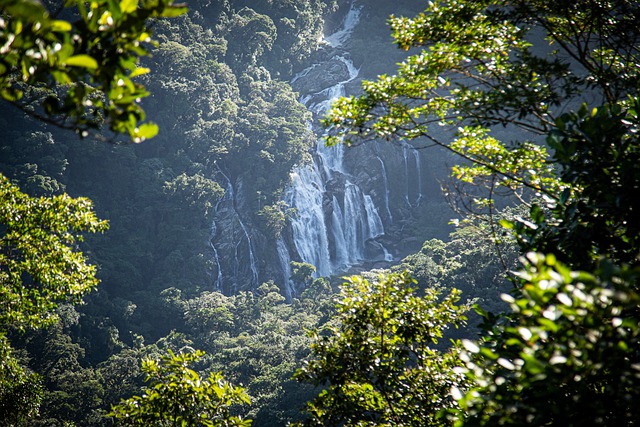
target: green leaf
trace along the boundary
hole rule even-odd
[[[485,357],[491,360],[497,360],[499,356],[492,349],[485,347],[481,347],[480,350],[480,354],[481,354]]]
[[[63,65],[81,67],[94,70],[98,68],[98,64],[96,60],[92,57],[88,55],[84,54],[78,54],[80,55],[75,55],[68,58],[63,62]]]
[[[503,228],[510,229],[514,229],[515,227],[515,226],[514,222],[506,219],[500,219],[499,223]]]
[[[70,23],[66,21],[62,20],[55,20],[51,22],[51,31],[56,32],[68,32],[72,30],[72,27]]]
[[[158,134],[159,128],[156,124],[152,123],[145,123],[136,128],[134,132],[134,142],[142,142],[143,140],[152,138]]]
[[[138,4],[138,0],[122,0],[120,4],[120,8],[123,14],[124,13],[129,14],[135,12],[137,9]]]
[[[4,99],[10,102],[14,102],[20,100],[22,97],[22,92],[18,90],[12,88],[8,88],[4,89],[4,88],[0,90],[0,96]]]
[[[129,76],[131,78],[149,73],[151,69],[143,67],[138,67],[140,68],[136,68]]]
[[[8,13],[14,17],[25,18],[32,21],[32,22],[45,20],[46,14],[46,10],[40,2],[32,1],[17,1],[9,2],[3,1],[2,6],[3,12],[5,8]]]
[[[179,16],[187,12],[188,8],[185,4],[176,4],[167,7],[161,12],[159,16],[165,18],[171,18]]]
[[[533,375],[537,375],[543,373],[545,368],[545,365],[533,356],[522,352],[521,356],[525,363],[524,367],[529,373]]]
[[[537,319],[538,323],[542,326],[547,330],[552,332],[555,333],[557,332],[559,328],[557,323],[551,320],[544,318],[541,317]]]

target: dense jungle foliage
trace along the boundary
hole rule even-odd
[[[366,76],[360,96],[339,99],[325,120],[330,143],[366,144],[372,139],[407,141],[422,150],[443,149],[454,163],[451,178],[440,176],[458,226],[446,239],[431,239],[390,269],[366,271],[347,279],[314,277],[314,266],[292,261],[292,279],[302,292],[287,302],[281,284],[271,281],[227,295],[212,289],[209,241],[213,212],[228,190],[229,177],[238,178],[249,197],[238,208],[262,227],[264,235],[277,238],[290,215],[281,198],[293,167],[308,161],[315,138],[308,125],[310,115],[288,83],[295,73],[314,61],[323,29],[337,27],[351,4],[337,0],[195,1],[186,7],[164,0],[70,2],[0,0],[0,130],[0,421],[7,426],[332,425],[634,425],[638,418],[639,363],[638,280],[640,256],[637,188],[640,184],[639,127],[640,10],[636,2],[446,1],[441,2],[361,0],[366,16],[352,36],[353,60]],[[380,23],[389,20],[397,50]]]

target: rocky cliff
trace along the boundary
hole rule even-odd
[[[274,280],[289,299],[301,291],[299,284],[291,283],[289,264],[291,260],[306,262],[315,265],[317,275],[325,276],[344,273],[360,266],[387,266],[411,251],[416,250],[424,239],[446,233],[446,221],[451,215],[444,206],[436,177],[443,174],[443,158],[434,158],[428,150],[418,149],[405,143],[373,141],[352,148],[324,146],[319,120],[336,97],[357,93],[363,76],[372,76],[368,64],[375,70],[377,63],[365,61],[355,68],[352,49],[366,45],[365,33],[357,30],[364,16],[371,17],[377,2],[362,1],[344,4],[339,13],[328,20],[334,23],[339,22],[321,42],[309,65],[294,76],[289,82],[311,114],[309,123],[317,137],[317,143],[310,153],[308,162],[294,168],[283,199],[293,211],[279,239],[267,237],[244,206],[248,195],[243,193],[242,176],[233,181],[227,178],[226,197],[218,204],[212,229],[211,246],[214,260],[211,275],[214,287],[228,293],[254,288],[263,281]],[[374,54],[381,46],[368,46]],[[390,44],[382,50],[393,50]]]

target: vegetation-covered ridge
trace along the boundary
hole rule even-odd
[[[633,425],[639,417],[634,402],[638,388],[638,280],[640,253],[638,242],[638,201],[630,196],[640,184],[638,127],[640,100],[637,94],[640,32],[638,4],[622,0],[613,2],[553,2],[523,1],[435,2],[415,18],[390,18],[398,46],[419,51],[400,64],[398,74],[363,83],[364,95],[337,101],[325,122],[336,136],[352,141],[369,137],[400,138],[449,150],[460,158],[452,173],[455,179],[453,199],[468,209],[465,221],[482,226],[505,262],[505,250],[514,243],[525,256],[513,280],[514,289],[503,297],[510,309],[498,317],[478,307],[486,322],[480,340],[454,343],[451,351],[460,351],[454,378],[443,368],[440,376],[422,375],[428,386],[394,388],[391,395],[385,389],[387,379],[356,376],[346,384],[332,376],[336,361],[324,358],[336,351],[315,345],[312,378],[330,385],[311,405],[310,422],[355,425]],[[439,393],[432,419],[392,402],[418,399],[420,408],[433,403],[434,393],[420,394],[434,385],[450,386],[449,393]],[[353,413],[348,408],[326,404],[341,393],[355,399],[365,393],[368,406]],[[504,216],[505,197],[529,213]],[[386,359],[375,357],[362,359],[364,369],[372,370]],[[398,379],[410,378],[406,369],[395,374]],[[402,335],[400,327],[381,336]],[[440,128],[453,128],[443,137]],[[421,342],[417,333],[411,343]]]
[[[275,77],[287,77],[316,48],[325,16],[336,9],[334,2],[204,2],[187,8],[166,2],[68,2],[64,5],[53,2],[1,1],[2,85],[3,104],[0,167],[8,194],[20,194],[14,184],[38,199],[2,198],[2,261],[3,313],[10,319],[3,323],[2,422],[33,425],[110,425],[109,407],[142,387],[141,358],[160,354],[155,345],[143,345],[144,337],[152,342],[162,338],[159,349],[172,348],[178,355],[186,341],[175,337],[176,345],[163,344],[172,330],[187,330],[181,305],[172,305],[182,288],[189,300],[212,288],[210,238],[212,215],[225,194],[244,186],[244,194],[253,195],[237,209],[256,223],[264,223],[265,233],[277,233],[284,220],[280,194],[294,164],[305,162],[305,152],[314,140],[307,128],[307,113],[289,86]],[[86,198],[74,199],[65,194],[90,196],[98,216],[109,220],[110,232],[94,237],[79,233],[105,229],[105,222],[96,219]],[[148,116],[162,131],[145,145],[127,145],[127,138],[136,142],[155,135],[157,126],[141,124]],[[54,326],[38,331],[29,330],[38,315]],[[77,309],[71,306],[99,281],[103,283]],[[42,122],[75,129],[81,139]],[[84,237],[84,257],[76,244]],[[48,252],[48,230],[55,250]],[[115,133],[97,130],[103,124]],[[16,328],[28,329],[24,336]]]
[[[383,140],[400,141],[453,164],[450,177],[441,176],[445,195],[457,210],[457,228],[445,240],[430,239],[390,270],[375,270],[345,279],[316,278],[314,265],[291,262],[291,279],[302,292],[285,300],[281,283],[234,280],[215,290],[215,255],[230,257],[239,277],[251,277],[254,266],[237,254],[253,252],[257,240],[277,240],[290,214],[281,196],[293,167],[305,161],[313,141],[304,107],[286,81],[315,50],[323,23],[343,3],[299,0],[197,2],[186,15],[183,7],[160,1],[38,3],[25,0],[0,0],[0,80],[2,95],[0,167],[0,421],[9,426],[279,425],[352,426],[635,425],[638,421],[640,228],[638,217],[640,98],[637,94],[640,58],[640,8],[633,1],[545,2],[534,0],[434,1],[414,17],[390,17],[395,44],[409,52],[395,73],[363,82],[361,95],[339,99],[325,119],[329,141],[374,148]],[[355,38],[354,63],[378,71],[384,50]],[[361,0],[364,33],[390,2]],[[207,242],[222,228],[237,240],[207,250]],[[156,127],[140,124],[148,117],[160,124],[157,137],[138,145],[123,142],[151,137]],[[433,225],[406,222],[418,237]],[[76,128],[83,139],[44,123]],[[414,1],[393,2],[413,16]],[[249,237],[244,220],[262,228]]]

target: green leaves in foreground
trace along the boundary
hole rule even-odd
[[[78,303],[84,295],[97,286],[98,280],[95,276],[95,266],[89,265],[85,256],[75,248],[75,243],[82,240],[82,232],[97,232],[106,230],[107,222],[98,220],[93,212],[91,202],[85,198],[74,199],[65,194],[53,197],[32,198],[22,192],[5,177],[0,174],[0,331],[10,326],[22,330],[28,327],[39,327],[53,324],[57,319],[54,310],[62,302]]]
[[[113,132],[128,134],[135,143],[154,136],[158,130],[157,124],[143,123],[145,114],[138,102],[148,94],[144,86],[131,79],[150,70],[138,67],[139,59],[149,53],[145,46],[151,42],[151,31],[147,21],[151,18],[177,16],[186,12],[186,6],[173,4],[172,0],[126,0],[119,2],[104,0],[85,1],[73,0],[64,3],[69,12],[61,15],[78,17],[74,22],[54,19],[44,5],[38,1],[24,0],[0,0],[0,55],[0,97],[15,104],[28,113],[61,126],[73,128],[85,136],[89,129],[97,129],[105,120]]]
[[[38,411],[43,395],[43,384],[40,376],[22,367],[14,355],[10,344],[4,334],[0,333],[0,420],[7,426],[21,426],[28,425],[28,421],[38,415]]]
[[[326,387],[308,406],[309,418],[301,425],[312,426],[368,426],[373,425],[396,426],[424,426],[439,425],[438,411],[456,406],[449,393],[453,386],[463,387],[463,378],[452,369],[461,363],[458,357],[458,349],[439,350],[434,348],[448,327],[464,324],[466,308],[458,306],[459,292],[455,291],[441,299],[437,291],[429,289],[419,296],[413,286],[415,281],[406,273],[381,276],[376,282],[370,282],[358,276],[351,277],[343,284],[337,309],[336,325],[320,334],[313,334],[312,356],[295,375],[299,380]]]
[[[504,296],[511,308],[510,322],[497,325],[481,343],[463,342],[466,349],[460,356],[466,363],[465,373],[475,386],[468,392],[457,395],[464,412],[460,425],[510,425],[514,426],[531,425],[577,426],[592,425],[634,425],[640,417],[640,407],[636,404],[640,398],[640,329],[638,319],[639,296],[636,290],[639,274],[638,269],[618,268],[603,262],[595,274],[573,271],[556,261],[553,255],[529,253],[520,276],[523,282],[522,292],[515,297]]]
[[[236,387],[225,381],[220,373],[211,373],[207,379],[203,379],[193,370],[188,367],[199,360],[205,353],[201,351],[175,354],[169,349],[169,353],[158,360],[146,359],[142,361],[142,370],[147,374],[146,381],[150,384],[143,395],[130,398],[113,407],[110,415],[116,419],[116,425],[133,427],[162,426],[197,426],[208,427],[251,426],[251,420],[243,420],[239,417],[231,415],[230,406],[237,404],[249,404],[249,398],[242,388]]]
[[[435,0],[428,3],[427,10],[412,18],[390,17],[389,24],[398,47],[414,52],[399,65],[395,75],[383,75],[372,81],[362,81],[363,94],[356,97],[342,98],[335,102],[323,122],[328,129],[328,144],[349,143],[378,138],[414,140],[418,147],[440,146],[460,157],[461,163],[452,171],[458,180],[455,190],[470,200],[463,203],[477,211],[492,209],[496,194],[513,196],[513,201],[527,203],[532,195],[543,196],[555,203],[574,181],[558,178],[559,167],[567,159],[553,158],[553,153],[538,142],[537,135],[545,135],[555,129],[563,130],[559,123],[570,105],[586,101],[613,106],[628,95],[636,96],[640,80],[639,72],[640,12],[636,2],[629,0],[555,3],[543,0]],[[489,128],[497,135],[498,125],[505,126],[513,141],[490,136]],[[574,154],[588,154],[599,160],[598,152],[578,147]],[[621,181],[612,171],[604,182]],[[596,119],[579,131],[593,129]],[[527,248],[536,251],[549,252],[547,248]],[[608,143],[597,149],[607,152]],[[602,140],[613,134],[597,135]]]
[[[42,396],[42,385],[39,377],[21,366],[14,354],[6,334],[9,329],[23,331],[29,328],[37,328],[53,324],[59,319],[55,309],[63,302],[79,303],[84,295],[97,286],[98,280],[95,276],[95,266],[87,264],[87,259],[74,245],[83,239],[81,233],[102,231],[107,228],[107,222],[98,220],[92,210],[91,202],[84,198],[74,199],[65,194],[53,197],[32,198],[22,192],[0,173],[0,417],[4,425],[24,425],[37,414]]]

